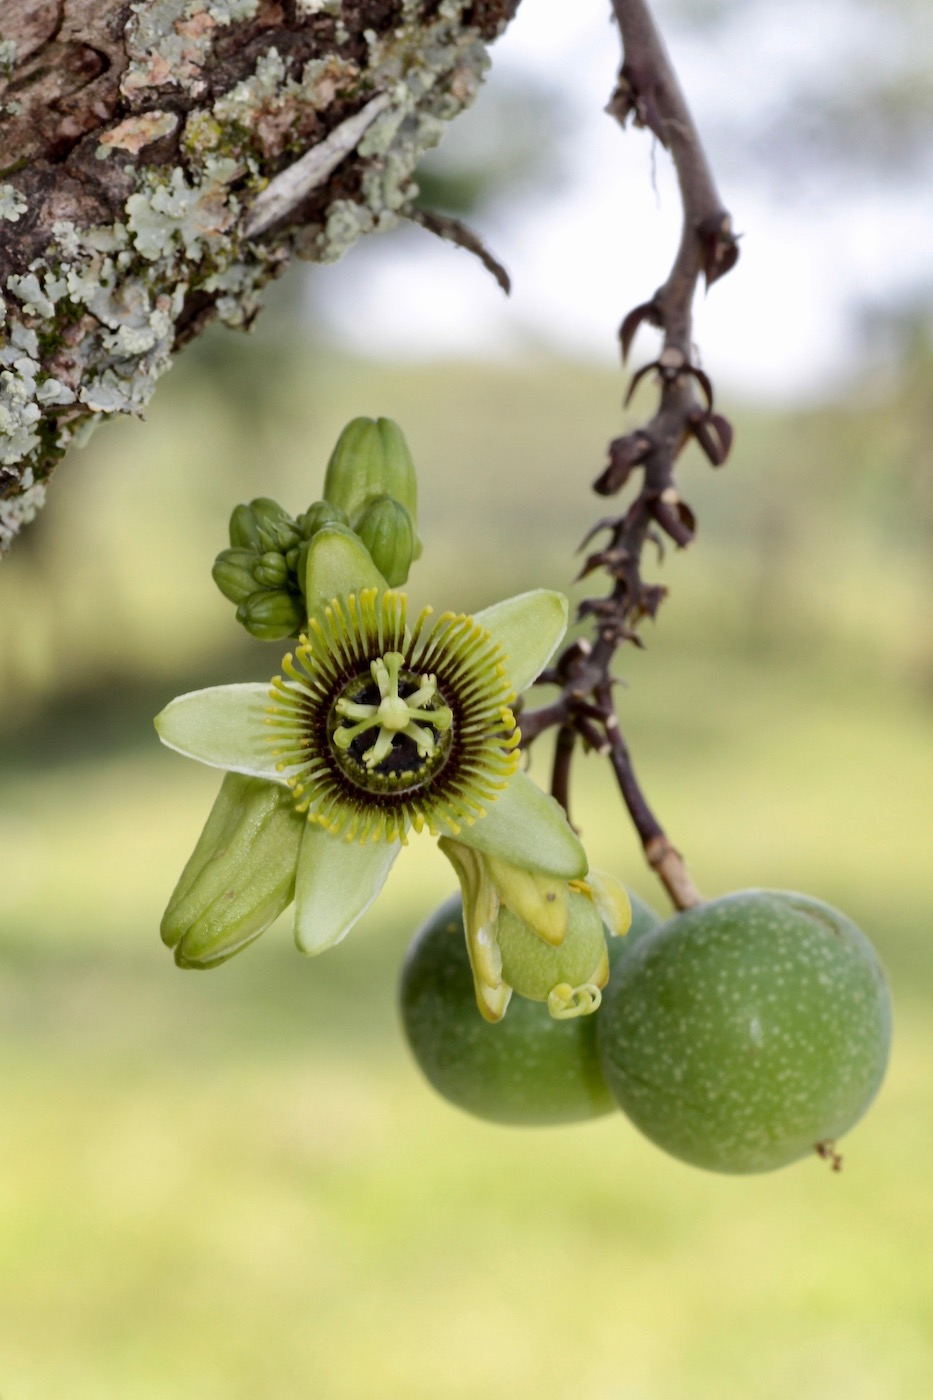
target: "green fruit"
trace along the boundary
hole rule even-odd
[[[860,1118],[876,1095],[886,1069],[891,1033],[890,999],[883,971],[869,941],[844,915],[819,901],[794,893],[753,890],[730,895],[679,914],[641,941],[615,971],[596,1019],[599,1050],[605,1079],[623,1111],[657,1145],[685,1161],[717,1172],[746,1173],[772,1170],[830,1145]]]
[[[401,975],[400,1004],[405,1034],[417,1062],[430,1083],[449,1101],[483,1119],[512,1125],[550,1125],[585,1120],[611,1111],[614,1106],[600,1072],[596,1043],[596,1023],[600,1013],[565,1022],[552,1019],[545,1005],[513,995],[503,1021],[490,1025],[478,1011],[463,929],[460,895],[453,896],[427,920],[411,944]],[[619,961],[647,930],[660,922],[655,914],[633,896],[633,925],[627,936],[607,939],[611,965]]]

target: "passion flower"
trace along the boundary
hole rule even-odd
[[[309,625],[271,683],[220,686],[172,700],[155,721],[164,744],[210,765],[289,788],[295,813],[306,820],[295,858],[295,939],[303,952],[316,953],[340,941],[376,897],[402,844],[424,828],[513,868],[566,881],[586,875],[586,856],[557,804],[517,770],[519,734],[511,707],[518,693],[535,680],[564,634],[567,599],[543,589],[508,600],[474,615],[422,611],[410,625],[406,598],[389,587],[360,540],[340,524],[320,527],[309,544],[305,578]],[[240,946],[234,931],[218,929],[225,950]],[[216,960],[201,939],[198,966]],[[185,934],[172,923],[173,946],[180,947]]]

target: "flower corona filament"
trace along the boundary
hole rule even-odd
[[[273,679],[267,719],[278,770],[291,786],[297,811],[348,841],[405,840],[409,828],[454,835],[484,816],[517,769],[519,734],[511,708],[515,696],[507,675],[504,650],[479,623],[463,614],[444,613],[429,627],[430,609],[423,609],[412,628],[408,628],[405,596],[372,588],[337,599],[312,618],[295,651],[282,659],[283,674]]]

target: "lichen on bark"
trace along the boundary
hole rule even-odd
[[[0,28],[0,554],[42,505],[48,476],[67,449],[109,416],[141,412],[176,352],[212,319],[247,328],[260,308],[262,287],[296,255],[319,262],[336,261],[359,237],[394,226],[418,195],[414,174],[420,158],[475,96],[488,64],[487,49],[517,9],[516,0],[92,0],[4,0]],[[252,214],[263,198],[275,217],[263,225]],[[309,186],[297,179],[315,149]]]

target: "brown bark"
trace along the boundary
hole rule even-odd
[[[320,262],[336,260],[359,237],[391,226],[408,212],[418,191],[412,176],[419,159],[474,97],[487,65],[487,47],[512,17],[517,0],[157,0],[3,0],[0,29],[0,554],[42,504],[47,477],[70,443],[114,413],[140,413],[175,352],[214,318],[244,328],[258,312],[263,284],[281,273],[293,253]]]

